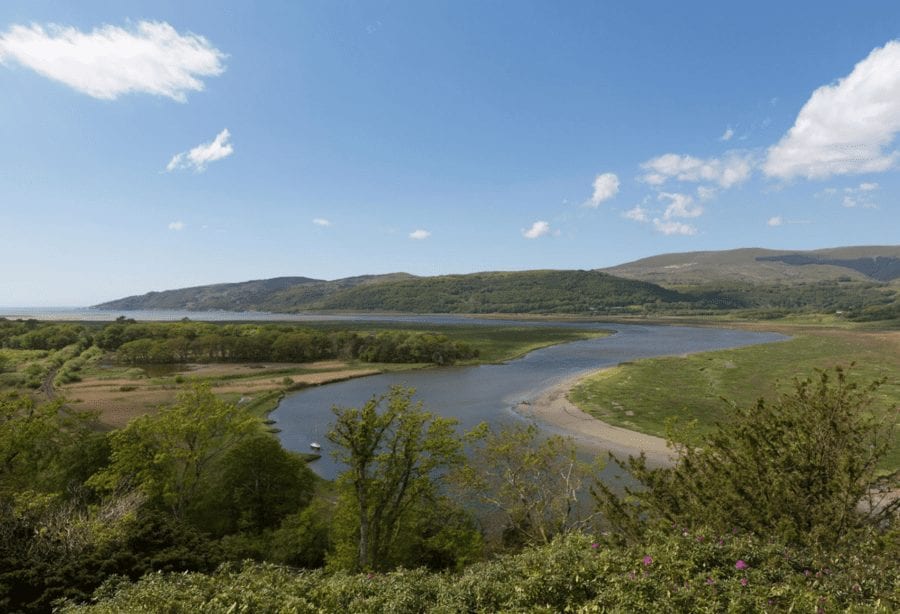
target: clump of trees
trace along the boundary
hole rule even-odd
[[[133,364],[160,363],[252,361],[303,362],[327,359],[358,359],[366,362],[450,364],[454,362],[477,357],[478,351],[467,344],[451,340],[445,335],[424,332],[390,331],[363,333],[352,331],[321,331],[290,326],[228,325],[221,326],[199,323],[111,324],[96,337],[101,348],[115,350],[118,361]]]

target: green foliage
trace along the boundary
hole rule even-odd
[[[206,485],[215,462],[246,438],[261,431],[260,420],[241,408],[218,399],[207,385],[198,384],[180,394],[176,404],[161,408],[157,414],[143,416],[132,421],[125,428],[110,434],[111,464],[90,479],[89,485],[108,492],[133,487],[141,490],[155,503],[161,505],[177,518],[182,519],[196,511],[202,490]]]
[[[637,489],[626,489],[629,499],[621,499],[602,483],[596,485],[598,500],[607,518],[619,529],[635,538],[648,522],[663,521],[685,526],[705,525],[721,532],[736,528],[799,543],[829,545],[852,537],[861,528],[886,522],[900,507],[900,499],[875,502],[868,497],[876,486],[876,469],[879,459],[886,454],[892,442],[893,415],[879,417],[869,412],[872,396],[880,381],[863,388],[849,381],[839,366],[833,377],[821,370],[817,380],[795,380],[794,390],[773,402],[759,401],[755,407],[733,407],[733,421],[720,426],[698,446],[676,443],[680,458],[674,468],[648,469],[644,457],[629,459],[628,467],[641,486]]]
[[[506,427],[498,432],[492,432],[483,424],[467,436],[473,446],[468,463],[454,474],[454,478],[461,497],[474,499],[480,507],[486,507],[500,514],[504,539],[506,544],[547,544],[558,534],[584,528],[590,521],[590,514],[585,514],[585,505],[579,500],[585,483],[595,474],[593,467],[577,459],[574,441],[558,436],[542,437],[536,425]]]
[[[305,462],[297,455],[283,449],[277,440],[270,436],[260,434],[236,443],[221,460],[208,500],[210,521],[202,524],[208,530],[214,530],[216,523],[212,520],[217,517],[227,523],[216,532],[229,533],[240,531],[258,532],[277,527],[284,518],[308,505],[312,498],[316,478]]]
[[[836,611],[889,613],[899,608],[897,576],[889,572],[895,564],[890,538],[867,533],[852,549],[831,552],[827,557],[774,540],[753,536],[679,531],[650,533],[644,542],[626,547],[574,533],[546,545],[471,566],[459,574],[437,574],[419,570],[402,570],[385,574],[326,573],[320,570],[300,572],[272,565],[224,566],[214,574],[152,574],[133,584],[112,580],[96,593],[97,603],[64,607],[62,612],[104,612],[145,611],[149,603],[155,611],[178,612],[215,611],[262,612],[389,612],[398,614],[426,612],[683,612],[785,612]]]
[[[338,479],[339,498],[333,534],[335,549],[331,562],[333,566],[354,569],[388,569],[399,564],[417,564],[411,557],[423,552],[424,543],[442,528],[447,517],[440,508],[449,509],[449,504],[440,497],[437,486],[442,471],[463,462],[461,441],[454,429],[456,420],[434,417],[423,410],[421,402],[412,403],[413,390],[395,386],[385,395],[372,398],[360,408],[333,408],[336,420],[327,437],[336,447],[335,458],[349,467]]]
[[[91,437],[91,430],[95,427],[96,415],[64,408],[61,402],[38,404],[30,397],[13,395],[0,399],[0,494],[5,496],[25,488],[49,492],[65,489],[69,484],[73,467],[71,460],[79,455],[75,451]]]
[[[383,331],[364,333],[345,330],[330,331],[316,330],[290,325],[260,324],[232,324],[222,325],[194,322],[125,324],[117,322],[105,327],[97,336],[99,346],[116,352],[117,361],[129,364],[250,361],[304,362],[326,359],[358,359],[366,362],[447,364],[476,357],[479,353],[466,343],[452,340],[445,335],[418,331]]]

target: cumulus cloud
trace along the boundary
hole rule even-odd
[[[409,239],[419,240],[423,240],[428,238],[431,236],[431,232],[423,229],[417,229],[409,234]]]
[[[782,216],[773,216],[767,220],[767,225],[771,227],[775,227],[783,225],[784,222]]]
[[[849,75],[832,84],[819,87],[801,109],[792,127],[782,139],[768,150],[763,170],[768,176],[786,180],[797,177],[820,179],[836,175],[885,171],[894,166],[900,156],[900,152],[888,150],[900,128],[900,40],[892,40],[882,47],[874,49],[866,58],[857,64]]]
[[[730,127],[728,127],[722,135],[719,140],[722,141],[727,141],[731,140],[734,135],[734,130]]]
[[[0,36],[0,63],[16,62],[44,76],[98,99],[113,100],[127,93],[145,93],[167,97],[184,103],[187,92],[204,90],[202,78],[220,75],[225,69],[223,62],[226,55],[201,36],[190,33],[180,34],[168,23],[142,21],[130,30],[105,24],[87,33],[74,28],[55,25],[14,25]]]
[[[626,211],[622,214],[624,218],[639,222],[645,222],[649,221],[648,211],[640,205],[636,205],[631,209]]]
[[[877,190],[879,188],[879,184],[874,182],[864,182],[859,185],[858,190],[866,192]]]
[[[322,227],[326,227],[331,226],[331,221],[327,219],[323,218],[316,218],[312,220],[312,223],[318,226]]]
[[[612,173],[604,173],[596,176],[593,183],[593,193],[591,199],[588,204],[592,207],[597,207],[603,202],[612,198],[618,193],[620,183],[616,174]]]
[[[696,229],[691,225],[675,221],[668,220],[662,220],[656,217],[653,221],[655,229],[665,235],[684,235],[688,236],[696,234]]]
[[[203,172],[209,163],[228,157],[233,153],[233,147],[229,140],[231,135],[227,129],[223,129],[211,142],[199,145],[188,151],[176,154],[167,165],[166,170],[170,172],[180,169],[188,169],[192,168],[197,172]]]
[[[523,236],[528,239],[535,239],[550,233],[550,226],[548,222],[544,221],[537,221],[532,224],[531,228],[522,231]]]
[[[186,227],[185,223],[179,220],[180,221],[173,221],[168,224],[168,229],[175,231],[181,231]]]
[[[663,192],[658,195],[658,200],[668,203],[663,216],[666,221],[674,217],[689,218],[699,217],[704,211],[701,205],[694,203],[693,198],[689,195],[678,193],[669,193]]]
[[[724,188],[729,188],[748,179],[752,171],[752,162],[749,155],[733,151],[727,153],[721,158],[702,159],[687,155],[668,153],[644,162],[641,167],[646,173],[642,176],[643,181],[655,186],[660,186],[672,179],[685,182],[713,182]]]

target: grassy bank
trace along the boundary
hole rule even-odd
[[[696,420],[700,434],[711,429],[715,422],[728,418],[729,407],[724,398],[745,406],[752,404],[760,397],[771,399],[780,391],[786,390],[794,377],[806,377],[815,369],[857,363],[850,376],[853,381],[867,383],[875,379],[887,378],[887,382],[877,392],[879,411],[900,405],[900,334],[892,332],[865,332],[841,330],[815,330],[796,333],[790,341],[676,357],[647,359],[605,370],[583,380],[569,393],[569,398],[584,410],[598,418],[615,425],[660,436],[665,435],[667,421],[675,417],[680,422]],[[881,467],[885,470],[900,470],[900,429],[897,429],[893,451]]]

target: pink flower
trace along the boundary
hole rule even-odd
[[[748,566],[746,562],[742,559],[738,559],[735,564],[735,568],[739,570],[743,570],[747,568]]]
[[[645,566],[649,566],[653,563],[653,559],[651,556],[647,555],[648,556],[643,557],[643,565]]]
[[[748,585],[748,579],[745,577],[740,580],[740,584],[745,587]]]
[[[716,583],[712,577],[708,577],[706,580],[706,584],[708,585],[712,585]]]
[[[591,544],[591,548],[596,550],[599,546],[599,543],[595,542]]]

